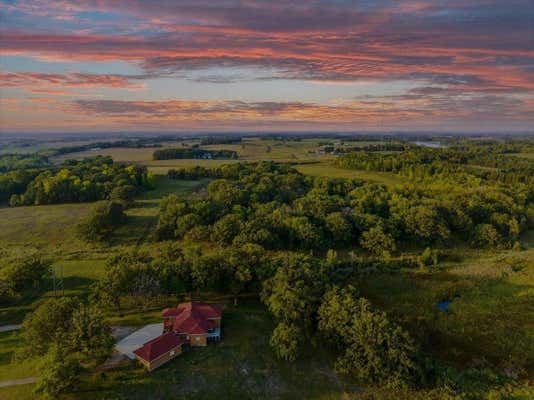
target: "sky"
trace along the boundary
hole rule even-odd
[[[343,132],[358,131],[515,132],[534,131],[534,0],[298,0],[72,0],[0,0],[0,132],[165,132],[248,131]]]

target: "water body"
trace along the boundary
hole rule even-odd
[[[438,302],[436,305],[437,309],[443,312],[447,312],[448,310],[448,308],[451,302],[451,300],[445,300]]]
[[[431,148],[443,148],[447,147],[439,142],[421,141],[414,141],[413,143],[419,146],[421,146]]]

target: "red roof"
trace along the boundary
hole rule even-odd
[[[172,317],[178,315],[178,311],[177,308],[167,308],[163,310],[162,315],[163,318],[168,317]]]
[[[221,318],[222,312],[221,306],[217,305],[212,305],[204,303],[189,302],[187,303],[182,303],[176,308],[177,314],[173,324],[173,330],[178,333],[193,334],[205,334],[214,327],[214,323],[209,319],[214,319]]]
[[[186,341],[176,335],[172,332],[169,332],[158,337],[146,343],[140,348],[135,350],[134,353],[139,357],[149,362],[150,362],[182,344]]]

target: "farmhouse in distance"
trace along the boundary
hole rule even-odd
[[[150,371],[156,369],[182,353],[185,346],[200,347],[207,346],[209,341],[220,340],[220,334],[222,311],[222,306],[190,301],[188,302],[179,304],[176,308],[168,308],[163,310],[162,315],[164,320],[163,329],[163,334],[156,338],[146,343],[140,348],[134,351],[136,358]]]

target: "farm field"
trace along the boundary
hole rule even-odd
[[[314,139],[295,141],[290,141],[269,140],[258,138],[244,138],[241,144],[222,144],[201,146],[205,150],[231,150],[237,152],[240,160],[247,161],[268,160],[285,161],[287,162],[316,160],[318,156],[327,160],[330,156],[323,155],[319,156],[313,152],[319,147],[320,140]],[[158,162],[181,162],[189,160],[152,160],[152,155],[156,148],[104,148],[75,153],[71,153],[52,158],[57,164],[67,159],[81,159],[87,157],[98,155],[111,156],[115,161],[124,162],[128,161],[133,162],[137,162],[149,166],[158,166]],[[166,148],[181,148],[185,144],[189,145],[198,144],[198,141],[190,140],[188,141],[164,142],[159,149]],[[190,160],[195,162],[212,161],[212,160]],[[213,160],[215,161],[226,161],[224,160]]]

